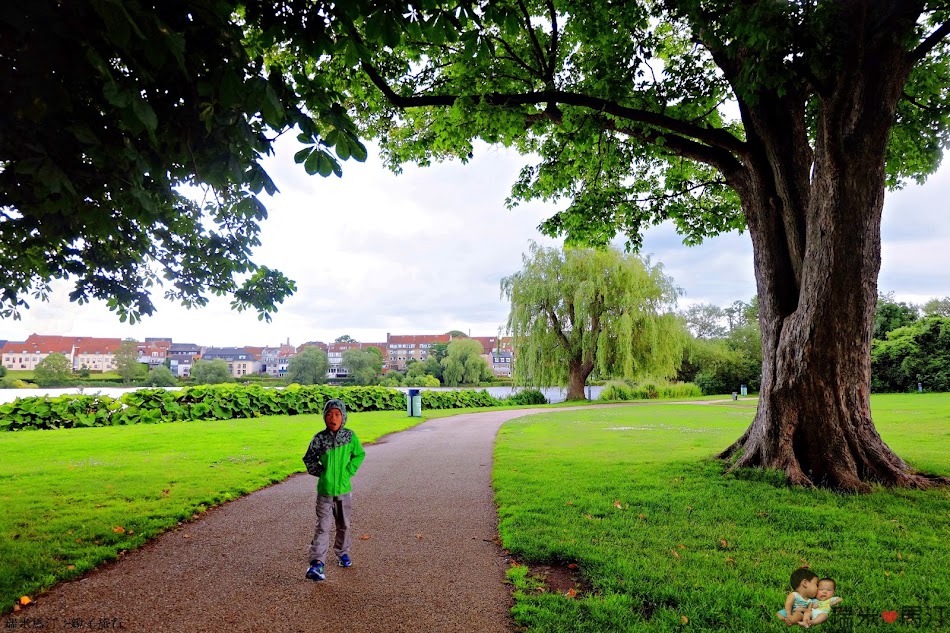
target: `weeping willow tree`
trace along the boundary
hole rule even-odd
[[[531,243],[529,254],[523,256],[523,270],[501,280],[502,295],[512,302],[506,329],[513,335],[515,352],[514,379],[517,384],[534,386],[567,385],[567,400],[585,400],[584,387],[587,379],[596,368],[599,376],[635,379],[647,376],[668,377],[674,374],[681,359],[686,337],[683,325],[673,312],[679,291],[659,264],[652,265],[633,254],[624,254],[615,249],[552,249]]]

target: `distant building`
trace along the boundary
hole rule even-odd
[[[50,354],[62,354],[68,359],[73,370],[79,370],[84,366],[93,371],[108,371],[114,369],[114,353],[122,342],[117,338],[70,337],[51,335],[40,335],[33,333],[24,342],[7,341],[0,350],[0,361],[6,369],[31,371]]]
[[[205,350],[200,360],[222,360],[226,362],[229,368],[229,372],[233,377],[238,378],[248,375],[258,373],[260,364],[259,359],[251,352],[244,348],[237,348],[233,347],[225,348],[216,348],[212,347]]]
[[[260,372],[276,378],[285,376],[289,365],[289,361],[297,352],[296,348],[288,343],[275,347],[267,347],[262,349],[260,359],[261,361]]]
[[[342,357],[344,352],[348,350],[361,348],[361,343],[357,342],[335,342],[329,344],[327,352],[329,363],[329,367],[327,373],[327,378],[331,379],[336,378],[344,378],[348,377],[348,372],[342,363]]]
[[[171,339],[157,338],[146,338],[144,343],[137,343],[137,351],[139,362],[147,365],[151,369],[164,364],[167,357],[168,351],[172,344]]]
[[[512,353],[508,351],[494,351],[491,355],[491,366],[494,376],[511,378],[512,374]]]
[[[115,370],[115,354],[122,344],[122,340],[118,338],[89,338],[78,338],[74,348],[72,360],[72,365],[74,372],[85,368],[93,372],[103,372]]]
[[[394,335],[387,333],[386,341],[371,343],[356,342],[327,344],[320,341],[310,341],[295,348],[289,343],[271,347],[241,347],[209,348],[189,343],[174,343],[171,338],[149,337],[137,345],[138,359],[152,368],[166,363],[177,377],[188,377],[196,359],[223,360],[228,364],[231,375],[237,378],[261,372],[276,378],[286,375],[291,357],[309,347],[317,347],[327,353],[329,362],[328,379],[344,378],[349,375],[341,360],[346,350],[375,347],[382,352],[382,371],[405,370],[409,361],[426,361],[433,344],[449,344],[453,339],[452,334]],[[0,341],[0,363],[9,370],[33,370],[49,353],[61,353],[69,359],[74,369],[79,370],[84,366],[93,371],[109,371],[115,369],[114,354],[123,341],[117,338],[73,337],[31,334],[26,341]],[[512,337],[465,337],[477,341],[482,347],[482,354],[497,376],[510,376],[513,354]]]
[[[201,346],[189,343],[172,343],[167,350],[166,357],[169,362],[169,366],[173,374],[178,377],[186,377],[190,376],[192,366],[195,360],[201,357],[202,350]]]
[[[451,334],[427,335],[392,335],[387,332],[387,350],[383,350],[384,354],[388,351],[388,368],[403,371],[410,360],[423,361],[427,359],[431,346],[438,343],[449,343],[452,339]]]

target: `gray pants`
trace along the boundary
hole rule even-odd
[[[316,502],[316,512],[317,520],[315,533],[309,549],[308,561],[318,560],[327,563],[331,525],[335,520],[336,532],[334,544],[334,552],[338,558],[345,554],[349,554],[351,543],[350,535],[351,493],[335,497],[318,495]]]

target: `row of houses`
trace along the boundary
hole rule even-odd
[[[236,378],[257,374],[281,377],[286,374],[290,359],[307,347],[317,347],[326,352],[329,360],[328,378],[346,378],[347,371],[343,364],[343,355],[347,350],[377,348],[383,356],[383,373],[393,370],[405,370],[410,361],[425,361],[434,345],[441,343],[448,344],[453,340],[453,334],[423,335],[394,335],[387,333],[386,341],[369,343],[353,341],[328,343],[313,341],[296,346],[287,343],[271,347],[210,347],[187,343],[176,343],[170,338],[147,338],[142,342],[136,342],[138,361],[151,367],[167,365],[177,377],[188,377],[195,360],[221,360],[227,363],[232,376]],[[24,341],[0,341],[0,364],[11,370],[32,370],[49,354],[59,353],[68,358],[75,372],[86,369],[94,373],[116,370],[115,354],[124,341],[118,338],[76,337],[32,334]],[[510,337],[464,337],[480,342],[485,359],[498,377],[511,377],[513,352]]]

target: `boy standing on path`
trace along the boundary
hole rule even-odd
[[[310,566],[305,577],[317,581],[325,581],[325,563],[327,559],[331,521],[336,523],[334,550],[341,567],[350,567],[352,562],[349,556],[350,545],[351,479],[364,459],[365,453],[355,433],[344,428],[347,418],[345,405],[341,400],[331,399],[324,404],[323,413],[326,429],[317,433],[312,440],[303,459],[308,473],[318,477],[316,508],[317,523],[315,533],[309,549]]]

